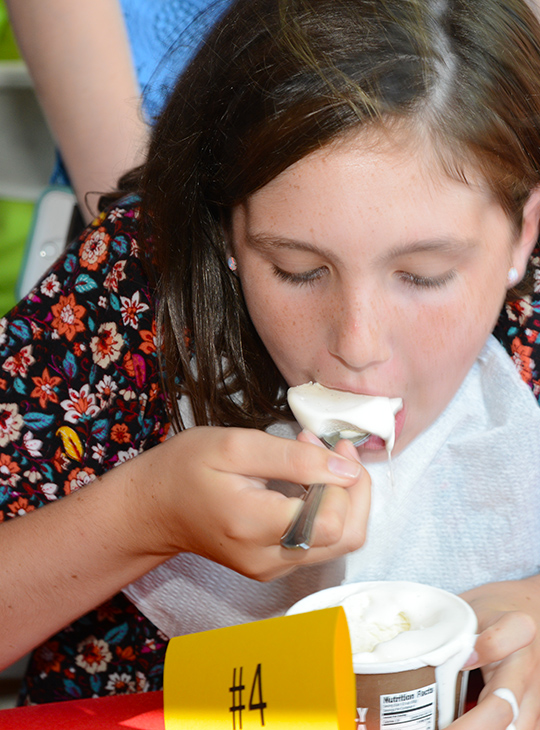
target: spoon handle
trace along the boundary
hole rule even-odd
[[[288,549],[308,549],[310,546],[311,535],[314,519],[318,509],[325,487],[323,483],[317,483],[309,486],[307,491],[303,498],[303,503],[297,515],[292,522],[280,541],[281,546]]]

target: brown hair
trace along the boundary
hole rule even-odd
[[[177,381],[190,394],[196,422],[262,427],[287,412],[284,398],[286,385],[255,331],[244,303],[239,282],[226,267],[225,230],[232,209],[296,161],[347,132],[368,125],[403,122],[427,136],[449,173],[466,180],[468,170],[479,171],[510,217],[519,227],[525,199],[540,180],[540,29],[531,11],[521,0],[238,0],[215,28],[177,85],[154,129],[147,164],[122,182],[141,193],[143,214],[155,259],[159,330],[163,337],[164,369],[174,417],[180,419],[176,407]]]

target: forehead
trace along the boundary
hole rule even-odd
[[[486,184],[477,176],[469,174],[466,181],[452,177],[446,172],[438,154],[433,153],[432,145],[420,142],[417,135],[369,130],[342,138],[296,162],[254,194],[238,209],[233,219],[255,232],[259,229],[306,238],[339,238],[339,230],[355,225],[364,234],[375,228],[392,237],[399,235],[421,236],[436,222],[441,229],[469,226],[492,207],[497,205]]]

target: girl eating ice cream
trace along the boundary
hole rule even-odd
[[[540,417],[535,349],[538,332],[534,290],[540,210],[540,27],[526,4],[517,0],[239,0],[222,19],[179,82],[154,130],[146,163],[120,181],[118,191],[103,201],[103,211],[29,295],[1,323],[0,435],[3,664],[34,648],[22,700],[36,702],[160,688],[167,636],[281,614],[303,595],[344,580],[397,578],[423,581],[464,594],[478,614],[481,631],[470,666],[482,666],[487,686],[477,707],[455,723],[456,728],[504,730],[513,719],[510,704],[492,692],[509,688],[521,706],[517,730],[533,730],[540,721],[540,642],[534,638],[540,618],[540,547]],[[391,480],[383,440],[372,438],[356,449],[343,440],[330,452],[309,432],[298,433],[286,403],[286,388],[311,381],[342,391],[400,399]],[[280,548],[280,539],[298,508],[302,484],[328,484],[309,551]]]

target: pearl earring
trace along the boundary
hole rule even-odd
[[[517,270],[515,267],[511,267],[508,272],[507,276],[507,280],[508,284],[510,287],[514,286],[517,282],[519,278],[519,275]]]
[[[233,256],[229,256],[227,260],[227,264],[230,271],[235,272],[237,269],[237,264],[236,260]]]

